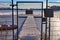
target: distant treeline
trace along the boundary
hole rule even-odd
[[[50,6],[52,7],[48,7],[54,10],[55,11],[60,11],[60,6]],[[12,10],[12,8],[8,7],[9,8],[0,8],[0,10]],[[15,8],[13,9],[15,10],[17,9]],[[18,10],[20,10],[19,8]],[[38,10],[40,10],[39,8]]]
[[[52,7],[48,7],[54,10],[55,11],[60,11],[60,6],[50,6]]]
[[[0,8],[0,10],[12,10],[12,8]]]

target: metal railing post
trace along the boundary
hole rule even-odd
[[[45,33],[45,40],[47,40],[47,16],[46,18],[46,22]],[[48,0],[46,0],[46,9],[48,9]]]
[[[43,32],[43,1],[42,3],[42,13],[41,11],[42,15],[41,27],[41,40],[42,40],[43,36],[42,38]]]
[[[12,28],[14,28],[14,11],[13,6],[14,8],[13,4],[13,0],[12,1]],[[12,30],[13,32],[13,40],[14,40],[14,29]]]
[[[17,13],[17,40],[18,40],[18,2],[16,3]]]

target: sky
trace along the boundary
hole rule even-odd
[[[14,0],[14,3],[16,3],[16,1],[43,1],[45,3],[46,0]],[[49,0],[49,2],[60,2],[60,0]],[[10,0],[0,0],[1,1],[12,1]]]
[[[44,0],[13,0],[16,1],[46,1]],[[50,0],[48,1],[53,2],[60,1],[60,0]],[[0,0],[1,1],[12,1],[10,0]]]
[[[46,7],[46,3],[45,5],[46,0],[14,0],[14,3],[16,3],[16,1],[43,1],[44,5],[44,9]],[[60,2],[60,0],[47,0],[50,2]],[[4,2],[10,1],[12,0],[0,0],[1,1],[6,1]]]
[[[16,3],[16,1],[43,1],[44,5],[46,1],[46,0],[14,0],[14,3]],[[60,2],[60,0],[48,0],[50,2]],[[0,0],[1,1],[12,1],[10,0]]]

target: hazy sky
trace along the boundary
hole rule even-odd
[[[16,1],[43,1],[45,3],[46,0],[14,0],[14,3],[16,3]],[[49,0],[49,2],[60,2],[60,0]],[[10,0],[0,0],[1,1],[12,1]]]
[[[44,0],[13,0],[16,1],[46,1]],[[48,1],[53,2],[60,1],[60,0],[50,0]],[[12,1],[10,0],[0,0],[1,1]]]
[[[16,1],[43,1],[45,3],[46,0],[14,0],[14,3],[16,3]],[[60,0],[49,0],[49,2],[60,2]],[[0,0],[1,1],[12,1],[10,0]]]
[[[46,6],[45,1],[47,0],[14,0],[14,3],[16,3],[16,1],[43,1],[44,3],[44,7],[45,9],[45,4]],[[49,2],[60,2],[60,0],[49,0]],[[12,1],[10,0],[0,0],[0,2],[3,1],[7,2],[8,1]]]

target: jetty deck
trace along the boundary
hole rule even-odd
[[[40,32],[37,27],[36,22],[34,19],[34,17],[30,15],[31,16],[28,16],[23,26],[22,30],[19,34],[20,39],[21,38],[27,37],[31,36],[29,37],[34,37],[38,39],[40,39]]]

